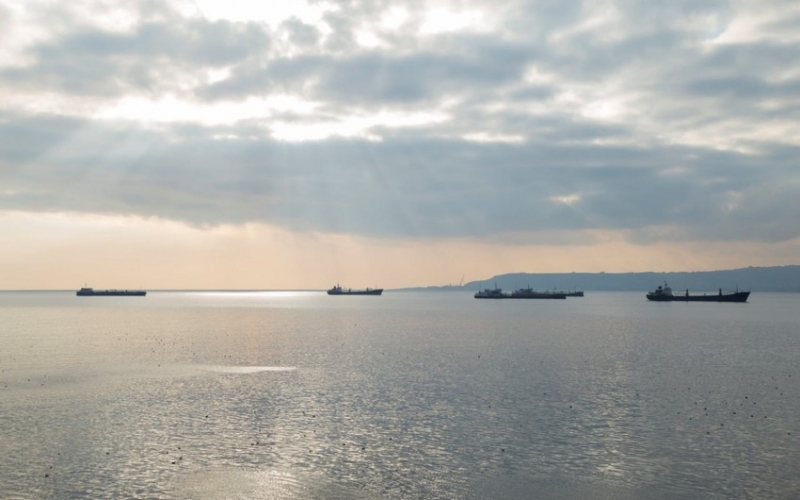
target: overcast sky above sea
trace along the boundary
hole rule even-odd
[[[0,289],[103,287],[189,288],[323,288],[339,282],[353,287],[435,285],[482,279],[504,272],[684,271],[798,263],[800,252],[800,4],[796,0],[422,1],[82,1],[0,0]]]

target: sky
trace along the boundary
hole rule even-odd
[[[0,0],[0,289],[146,288],[151,289],[324,289],[336,283],[356,288],[443,285],[480,280],[504,273],[693,271],[800,264],[800,4],[795,0],[512,0],[440,1],[52,0]]]

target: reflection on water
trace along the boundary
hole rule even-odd
[[[327,478],[303,472],[293,473],[264,470],[244,470],[232,467],[226,470],[213,470],[182,476],[176,486],[190,498],[221,498],[259,500],[286,499],[304,499],[321,498],[335,500],[364,499],[371,498],[367,492],[345,488],[335,482],[335,478]]]
[[[265,372],[274,372],[291,371],[296,369],[296,367],[276,366],[206,366],[204,367],[200,367],[200,369],[212,372],[219,373],[242,374],[249,374]]]
[[[89,303],[65,294],[1,294],[0,301],[0,498],[44,498],[307,499],[318,498],[595,498],[599,499],[706,498],[792,498],[800,488],[794,468],[800,457],[798,442],[800,406],[797,366],[797,295],[755,296],[750,304],[647,304],[639,294],[594,294],[553,304],[475,301],[467,294],[386,293],[383,297],[329,300],[323,293],[303,293],[293,296],[155,293],[138,302],[115,300]]]

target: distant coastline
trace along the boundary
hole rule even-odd
[[[474,292],[480,289],[498,287],[508,291],[530,287],[535,290],[546,291],[607,291],[646,292],[666,282],[676,290],[688,289],[693,292],[716,291],[721,288],[726,291],[738,289],[760,292],[789,292],[800,293],[800,265],[766,267],[750,267],[726,270],[686,272],[578,273],[509,273],[496,275],[458,285],[428,286],[386,288],[388,292],[426,291],[435,292]],[[325,292],[326,289],[305,288],[299,289],[274,288],[252,289],[162,289],[149,287],[148,291],[157,292],[212,293]],[[0,292],[74,292],[74,289],[9,289],[1,289]]]
[[[515,289],[528,286],[538,290],[630,291],[647,291],[666,281],[676,290],[715,291],[721,288],[725,290],[746,289],[759,292],[800,292],[800,265],[767,267],[749,267],[729,270],[686,272],[587,273],[511,273],[492,276],[458,285],[403,288],[404,291],[475,291],[482,287],[499,287],[505,289]]]

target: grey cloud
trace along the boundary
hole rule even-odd
[[[422,236],[426,237],[499,235],[504,232],[570,229],[625,229],[634,231],[658,225],[678,225],[695,238],[733,239],[742,237],[773,241],[800,236],[800,207],[792,197],[800,176],[789,168],[775,170],[758,167],[762,158],[693,148],[656,148],[644,151],[635,148],[582,146],[578,149],[541,142],[522,145],[479,144],[405,137],[389,138],[382,143],[336,140],[298,145],[269,141],[213,141],[208,136],[226,129],[182,128],[180,142],[171,134],[63,120],[15,119],[2,120],[1,134],[14,131],[14,145],[7,141],[0,150],[0,183],[15,194],[0,196],[0,209],[118,213],[165,217],[197,225],[262,221],[302,231],[336,231],[383,237]],[[664,175],[677,160],[691,166],[684,175]],[[582,197],[570,206],[550,198],[580,193]],[[726,208],[732,198],[741,202],[739,208]],[[54,146],[42,149],[42,140]]]
[[[797,4],[793,0],[789,0],[784,2],[787,8],[782,9],[785,15],[783,15],[777,20],[770,23],[767,27],[770,34],[777,35],[786,35],[791,36],[797,34],[797,27],[800,26],[800,10],[797,9]],[[791,9],[795,9],[793,13],[791,13]]]
[[[551,99],[555,96],[556,89],[552,86],[549,86],[538,84],[529,85],[521,89],[515,90],[509,93],[508,96],[512,101],[522,102],[527,101],[539,101]]]
[[[483,88],[493,88],[518,81],[533,53],[525,47],[472,37],[460,37],[446,44],[460,46],[459,51],[423,51],[408,55],[377,52],[363,52],[348,56],[331,57],[316,55],[278,59],[261,68],[242,68],[226,80],[210,85],[199,92],[201,96],[214,99],[227,98],[239,98],[245,95],[267,93],[277,88],[291,91],[302,88],[306,98],[328,100],[339,104],[371,105],[379,101],[391,104],[419,101],[425,102],[441,98],[442,94],[465,94]]]
[[[11,24],[12,16],[10,9],[4,5],[0,5],[0,25],[7,26]],[[5,38],[4,34],[0,33],[0,42]]]
[[[439,98],[442,94],[455,95],[473,92],[481,88],[501,86],[519,79],[523,71],[528,55],[517,50],[493,48],[487,51],[485,47],[479,47],[485,49],[471,54],[446,54],[427,53],[389,59],[371,54],[348,59],[326,69],[318,86],[318,93],[326,98],[338,101],[386,101],[390,102],[425,101]]]
[[[302,47],[312,47],[317,45],[320,39],[320,33],[314,26],[303,23],[302,21],[296,18],[293,18],[285,21],[281,24],[281,29],[287,33],[291,42],[296,45]]]
[[[131,33],[119,33],[93,29],[78,30],[54,41],[33,47],[29,54],[35,62],[27,66],[0,69],[0,82],[10,85],[20,85],[29,88],[83,95],[117,95],[132,90],[156,92],[174,89],[181,75],[207,68],[215,68],[238,64],[251,57],[260,56],[268,50],[270,43],[269,37],[262,28],[254,24],[238,24],[222,21],[212,22],[179,18],[175,23],[168,20],[144,22]]]
[[[224,80],[201,87],[196,90],[198,97],[210,100],[233,99],[242,99],[249,95],[267,95],[276,90],[282,93],[297,92],[305,87],[305,82],[313,76],[320,66],[325,65],[325,59],[319,56],[300,56],[290,59],[280,59],[269,63],[263,68],[242,67],[235,69],[230,77]]]
[[[582,19],[582,13],[583,0],[546,0],[539,2],[531,2],[523,1],[504,4],[510,11],[505,25],[511,32],[539,38],[547,34],[565,27],[574,25]]]

